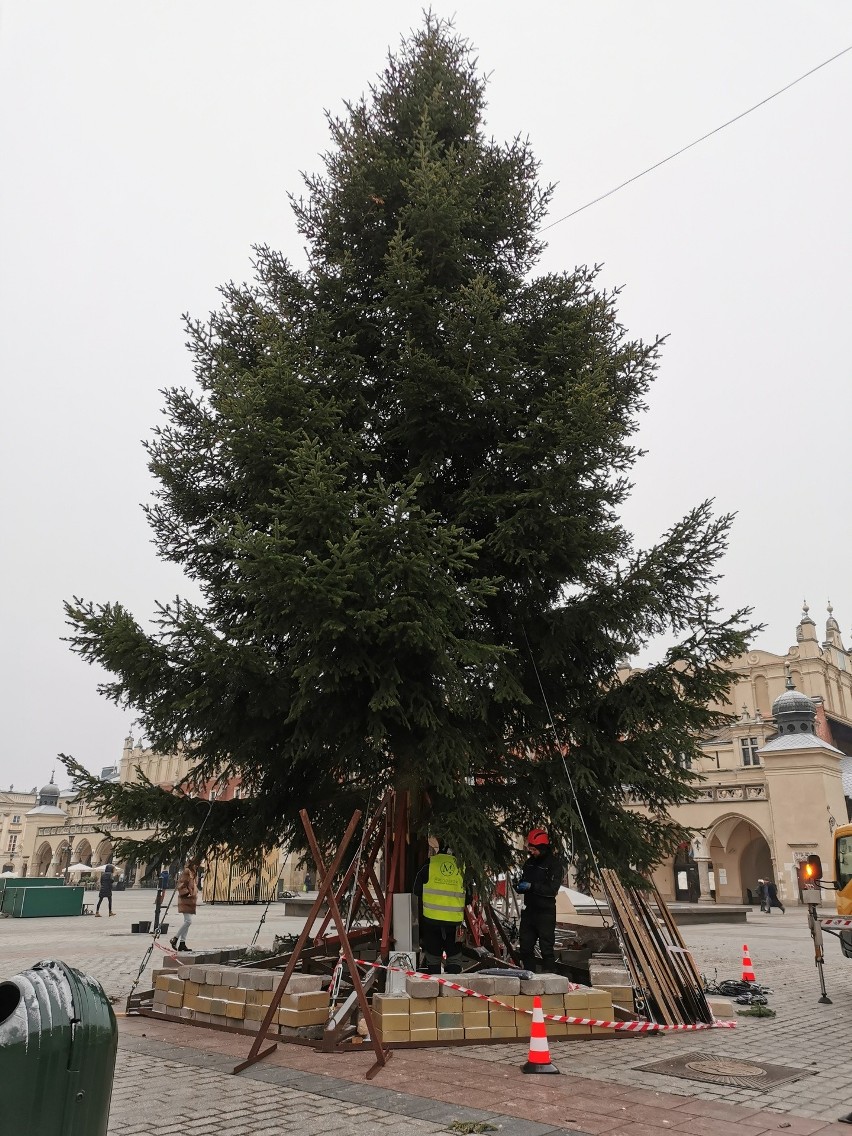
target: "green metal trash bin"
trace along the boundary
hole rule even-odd
[[[44,961],[0,984],[0,1136],[106,1136],[117,1048],[117,1026],[114,1012],[99,982],[60,962]]]

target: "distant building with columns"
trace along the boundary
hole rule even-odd
[[[830,605],[822,643],[806,604],[796,631],[796,642],[782,655],[756,649],[726,662],[732,678],[728,703],[714,708],[738,715],[732,724],[701,740],[701,756],[692,767],[701,777],[696,801],[671,810],[672,817],[695,832],[695,836],[655,870],[655,879],[665,898],[702,903],[747,903],[755,899],[758,879],[774,880],[783,903],[798,903],[797,863],[815,852],[831,865],[833,827],[852,818],[852,658],[843,645],[840,629]]]

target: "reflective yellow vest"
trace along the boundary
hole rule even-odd
[[[461,923],[464,917],[465,893],[463,876],[454,857],[447,854],[436,854],[430,859],[428,878],[424,884],[422,897],[424,917],[436,921],[443,921],[453,923]]]

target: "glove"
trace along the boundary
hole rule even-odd
[[[515,891],[519,893],[525,893],[530,890],[531,886],[530,881],[523,880],[519,880],[515,885]]]

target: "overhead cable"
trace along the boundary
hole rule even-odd
[[[575,216],[657,169],[757,110],[826,66],[852,51],[852,45],[849,46],[816,66],[744,111],[681,148],[576,209],[542,227],[541,231],[545,231]]]

